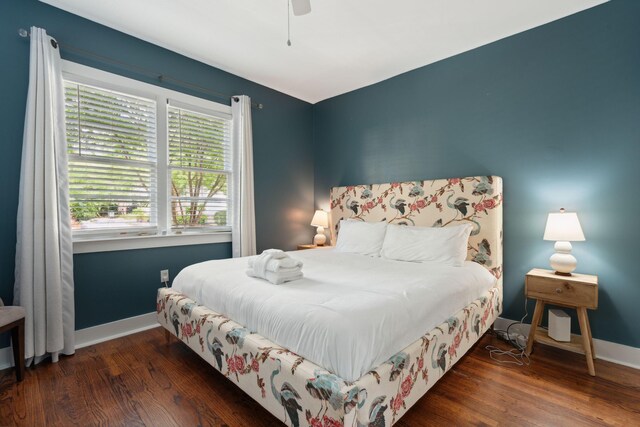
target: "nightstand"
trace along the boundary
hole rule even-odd
[[[556,275],[553,271],[540,269],[533,269],[526,274],[525,285],[525,297],[537,300],[532,320],[527,346],[525,351],[527,355],[531,353],[534,341],[548,345],[580,353],[586,356],[589,374],[595,376],[594,362],[595,354],[587,312],[587,309],[596,309],[598,304],[598,277],[593,275],[579,274],[568,276]],[[581,336],[572,334],[570,342],[559,342],[549,337],[546,331],[538,328],[544,311],[545,304],[551,304],[576,309],[580,326]]]
[[[301,244],[296,246],[298,250],[313,249],[321,247],[313,244]]]

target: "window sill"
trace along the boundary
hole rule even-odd
[[[73,242],[73,253],[76,254],[127,250],[192,245],[231,242],[231,232],[217,232],[213,233],[174,234],[166,235],[138,236],[94,239],[88,240],[78,240]]]

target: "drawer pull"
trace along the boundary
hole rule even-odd
[[[556,293],[561,294],[563,291],[561,288],[556,288]]]

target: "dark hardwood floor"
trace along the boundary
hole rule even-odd
[[[185,346],[175,340],[168,347],[165,343],[163,329],[158,328],[78,350],[75,356],[62,358],[58,364],[47,363],[26,370],[25,381],[16,384],[13,369],[0,371],[0,425],[39,426],[96,425],[197,426],[268,426],[280,424],[275,418]],[[492,336],[487,335],[395,425],[402,426],[501,425],[534,426],[605,425],[640,426],[640,371],[603,361],[596,361],[597,378],[589,376],[582,356],[539,345],[532,356],[531,367],[501,366],[489,358],[485,345],[507,346]]]

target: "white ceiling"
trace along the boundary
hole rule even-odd
[[[298,98],[313,103],[375,83],[405,72],[549,22],[605,2],[605,0],[368,0],[312,0],[312,12],[308,15],[291,18],[291,47],[287,47],[287,0],[40,0],[52,5]]]

